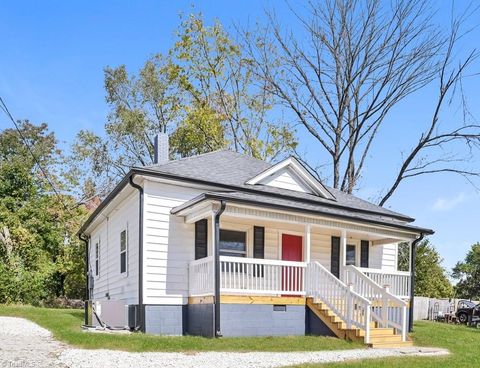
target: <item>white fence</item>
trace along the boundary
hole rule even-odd
[[[414,301],[414,320],[433,320],[435,312],[443,313],[443,314],[452,312],[456,311],[458,303],[461,299],[449,299],[447,298],[443,299],[439,299],[419,296],[415,296]],[[479,303],[478,301],[474,301],[474,303]]]

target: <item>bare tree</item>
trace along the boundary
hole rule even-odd
[[[428,0],[412,1],[396,0],[387,4],[379,0],[327,0],[315,2],[311,1],[305,9],[292,9],[292,18],[297,20],[294,28],[288,29],[276,19],[275,13],[269,11],[269,24],[253,34],[244,32],[250,54],[271,93],[292,112],[296,122],[303,126],[318,143],[315,153],[319,156],[326,152],[331,159],[332,167],[333,187],[350,193],[354,190],[363,174],[370,150],[380,138],[379,131],[393,107],[412,94],[435,81],[439,81],[439,95],[431,121],[425,124],[425,129],[411,151],[403,161],[392,185],[378,202],[383,205],[393,194],[401,182],[410,177],[439,172],[452,172],[469,177],[479,175],[478,170],[470,170],[464,167],[465,159],[456,151],[450,153],[448,145],[465,142],[471,150],[478,147],[480,132],[478,124],[450,124],[441,131],[439,125],[442,108],[452,101],[451,95],[460,90],[459,85],[465,70],[478,55],[474,50],[458,65],[454,63],[453,49],[461,35],[459,31],[461,20],[453,21],[451,33],[446,33],[432,23],[433,13]],[[441,155],[430,154],[436,147]]]

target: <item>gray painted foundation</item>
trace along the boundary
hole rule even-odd
[[[253,336],[299,336],[307,334],[325,336],[335,336],[332,332],[308,307],[301,305],[243,304],[221,304],[221,334],[226,337]],[[145,306],[146,320],[146,333],[161,335],[181,335],[185,334],[209,337],[214,337],[214,304],[168,305],[149,305]]]
[[[240,336],[282,336],[305,335],[305,306],[289,305],[276,306],[272,305],[248,304],[221,304],[221,329],[222,335],[227,337]]]
[[[187,305],[145,305],[145,332],[150,334],[161,335],[183,335],[185,332],[187,324]]]

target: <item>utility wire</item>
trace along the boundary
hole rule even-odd
[[[54,184],[49,177],[48,173],[42,166],[32,149],[27,139],[23,134],[18,125],[16,121],[10,112],[2,97],[0,95],[0,107],[2,110],[12,122],[14,124],[15,128],[22,140],[24,144],[30,153],[33,159],[41,171],[43,175],[53,190],[60,202],[63,206],[66,211],[72,216],[73,216],[68,206],[65,204],[61,195],[56,188]]]

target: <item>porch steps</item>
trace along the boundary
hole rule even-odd
[[[309,308],[337,337],[348,340],[364,342],[365,334],[364,330],[356,328],[347,329],[345,322],[338,316],[325,304],[320,302],[316,302],[311,298],[307,298],[306,303]],[[402,341],[401,336],[395,334],[393,328],[378,328],[376,323],[370,330],[370,343],[367,345],[374,348],[395,348],[400,347],[413,346],[413,341]]]

